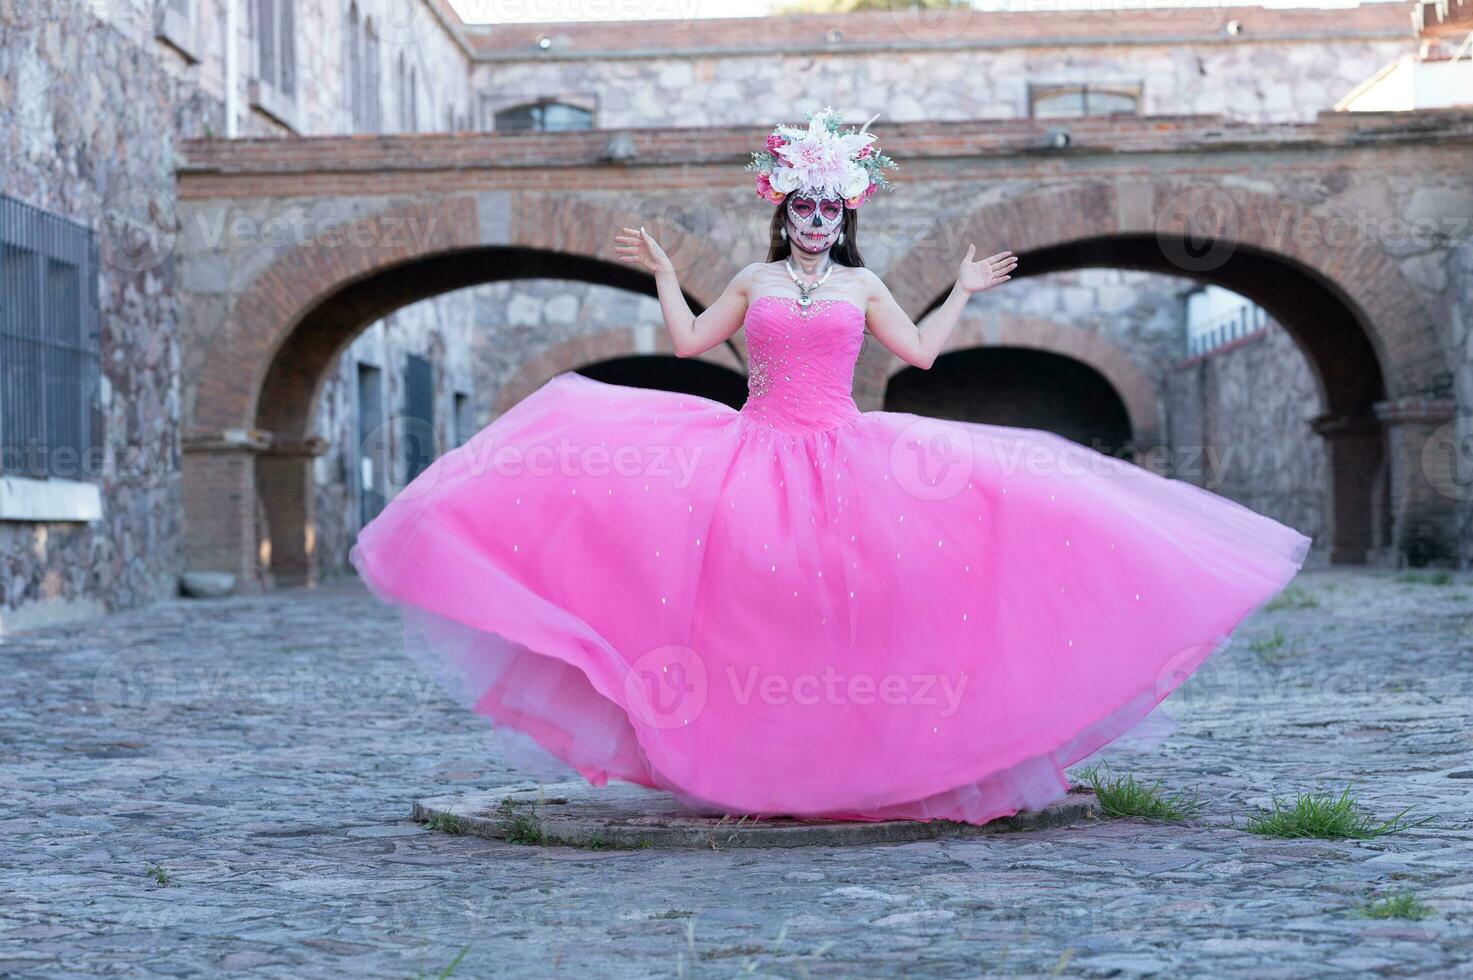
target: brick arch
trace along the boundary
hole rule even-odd
[[[1187,277],[1224,286],[1262,305],[1297,338],[1319,374],[1332,412],[1351,397],[1366,403],[1388,395],[1422,394],[1447,384],[1445,356],[1424,303],[1394,261],[1373,244],[1343,240],[1350,221],[1339,215],[1311,211],[1291,200],[1224,185],[1165,181],[1156,182],[1093,182],[1038,191],[980,207],[961,220],[936,225],[887,268],[885,274],[899,303],[915,318],[937,305],[953,284],[956,264],[968,243],[1009,248],[1022,257],[1018,277],[1087,266],[1131,268]],[[1204,261],[1194,261],[1179,248],[1180,237],[1189,220],[1194,233],[1222,245]],[[1353,359],[1353,372],[1336,365]],[[1342,398],[1340,381],[1352,392]]]
[[[316,387],[333,356],[368,324],[409,303],[468,286],[511,278],[572,278],[654,295],[653,277],[612,260],[610,239],[615,229],[638,219],[632,213],[564,197],[504,194],[451,196],[393,206],[327,230],[277,258],[239,294],[222,324],[196,325],[192,335],[198,379],[184,397],[189,427],[206,432],[255,427],[285,434],[309,417]],[[684,229],[654,228],[680,269],[686,294],[697,307],[708,306],[739,270],[716,245]],[[312,386],[312,398],[282,397]]]
[[[1148,448],[1159,444],[1162,431],[1156,385],[1123,349],[1098,333],[1050,320],[1007,314],[982,316],[969,314],[964,316],[942,350],[942,354],[978,347],[1003,347],[1024,348],[1057,354],[1084,363],[1097,372],[1115,389],[1125,407],[1136,447]],[[896,357],[885,368],[886,382],[908,366]]]
[[[502,380],[491,410],[492,418],[498,417],[556,375],[581,368],[595,362],[628,356],[645,355],[675,355],[664,328],[633,326],[615,328],[584,336],[569,339],[543,348],[522,362]],[[723,345],[692,358],[723,368],[745,377],[745,367],[730,347]]]
[[[231,570],[247,590],[275,581],[312,582],[316,572],[311,460],[323,447],[311,431],[315,401],[336,354],[371,323],[408,304],[467,286],[515,278],[570,278],[654,295],[654,279],[642,271],[613,260],[611,238],[618,227],[642,223],[658,236],[681,273],[685,294],[698,309],[709,305],[737,272],[724,247],[684,228],[668,227],[658,218],[565,195],[499,191],[401,201],[324,228],[302,244],[279,255],[235,294],[217,321],[187,323],[182,344],[187,367],[183,404],[185,431],[184,494],[187,563],[192,567]],[[208,254],[199,262],[230,262],[229,258]],[[265,522],[257,520],[258,500]]]
[[[1308,208],[1292,200],[1206,180],[1124,178],[1116,181],[1090,180],[1051,188],[984,205],[957,222],[937,225],[888,266],[885,274],[902,306],[917,318],[939,303],[953,284],[955,264],[971,240],[981,248],[1006,246],[1020,255],[1019,277],[1090,266],[1128,268],[1184,276],[1228,288],[1263,306],[1300,345],[1315,375],[1327,413],[1314,424],[1329,450],[1330,557],[1342,561],[1404,561],[1419,534],[1451,539],[1458,520],[1454,504],[1432,486],[1418,459],[1419,447],[1443,417],[1452,373],[1426,308],[1395,262],[1373,242],[1357,239],[1354,218]],[[1378,505],[1381,499],[1391,500],[1389,514]]]

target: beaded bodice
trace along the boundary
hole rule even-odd
[[[801,308],[796,298],[769,295],[760,297],[749,305],[744,322],[749,371],[748,397],[741,414],[783,430],[800,432],[831,429],[860,415],[852,397],[854,370],[862,345],[865,320],[863,311],[853,303],[839,299],[815,299],[807,309]]]

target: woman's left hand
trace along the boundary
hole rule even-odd
[[[957,280],[959,286],[968,293],[975,293],[995,286],[1011,278],[1011,272],[1017,267],[1018,258],[1008,250],[979,261],[974,261],[976,249],[973,243],[969,248],[960,265]]]

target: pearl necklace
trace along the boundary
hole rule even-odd
[[[794,284],[799,288],[801,296],[797,301],[801,311],[807,311],[813,302],[811,293],[821,287],[828,279],[834,270],[835,264],[831,262],[825,272],[816,282],[809,284],[803,282],[794,268],[790,258],[785,263],[785,268]]]

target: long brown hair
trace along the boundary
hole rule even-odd
[[[831,259],[839,265],[856,268],[864,268],[864,263],[857,246],[857,210],[845,207],[841,224],[842,241],[835,244],[830,250]],[[785,260],[791,253],[790,243],[782,234],[786,218],[786,207],[782,203],[775,207],[770,227],[770,246],[767,262]]]

